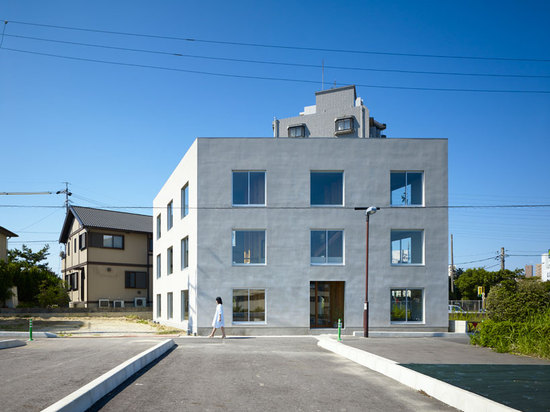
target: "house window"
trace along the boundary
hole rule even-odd
[[[423,172],[391,172],[391,206],[398,206],[423,205]]]
[[[238,206],[265,206],[265,171],[233,171],[233,205]]]
[[[265,323],[266,319],[265,308],[266,310],[265,297],[265,289],[233,289],[233,323],[250,322]]]
[[[167,274],[169,275],[173,273],[173,247],[171,247],[167,249]]]
[[[188,290],[182,290],[181,293],[181,321],[188,320],[189,318],[189,297]]]
[[[305,137],[305,125],[295,125],[297,126],[292,126],[288,127],[288,137]]]
[[[69,275],[69,284],[68,286],[70,291],[74,291],[78,290],[78,273],[73,273]]]
[[[75,254],[77,251],[77,238],[75,237],[73,241],[74,249]]]
[[[181,218],[183,218],[188,215],[189,201],[189,192],[188,194],[189,185],[187,182],[181,190]]]
[[[391,289],[391,322],[407,323],[408,322],[423,322],[423,289]]]
[[[135,272],[125,271],[125,288],[147,289],[147,272]]]
[[[71,245],[70,240],[69,240],[66,245],[66,248],[67,256],[70,256]]]
[[[170,292],[168,293],[167,294],[167,319],[172,319],[173,317],[173,294],[174,293]]]
[[[310,175],[310,203],[314,206],[343,206],[343,172],[316,172],[312,171]]]
[[[79,249],[82,250],[86,249],[87,245],[86,246],[87,234],[85,233],[83,233],[79,235]]]
[[[336,120],[335,123],[335,134],[342,134],[349,133],[353,132],[354,128],[354,121],[352,117],[347,117],[345,118],[341,118]]]
[[[171,202],[167,205],[167,231],[171,229],[173,225],[173,201],[169,201]]]
[[[188,237],[186,237],[181,240],[181,268],[182,270],[188,267],[189,265],[189,241]]]
[[[119,235],[108,235],[104,234],[103,237],[103,243],[102,247],[106,248],[123,249],[124,245],[123,236]]]
[[[157,217],[156,222],[157,231],[156,236],[157,234],[157,239],[160,239],[161,235],[161,215],[160,213]]]
[[[161,294],[157,294],[156,297],[156,314],[157,318],[160,318],[161,316],[162,311],[161,310]]]
[[[328,264],[343,264],[343,230],[311,230],[311,264],[317,265]]]
[[[156,273],[157,279],[161,277],[161,254],[158,254],[156,260]]]
[[[423,251],[424,247],[423,230],[391,230],[391,263],[395,265],[420,264],[423,264],[424,255]]]
[[[150,236],[148,239],[148,252],[152,252],[153,250],[153,240]]]
[[[234,230],[232,233],[232,247],[233,265],[239,265],[254,264],[261,265],[265,265],[265,250],[266,246],[265,239],[265,230]]]

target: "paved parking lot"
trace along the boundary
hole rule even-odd
[[[0,387],[1,411],[39,411],[52,404],[98,377],[104,373],[141,352],[154,346],[166,338],[58,338],[50,339],[44,338],[30,342],[25,346],[0,350],[0,361],[2,376],[2,383]]]
[[[453,409],[442,403],[406,387],[388,378],[318,347],[316,338],[309,337],[274,338],[254,338],[229,339],[185,338],[175,339],[178,347],[152,367],[129,382],[120,390],[95,406],[94,410],[111,411],[130,410],[139,405],[139,409],[161,411],[188,410],[214,411],[223,410],[359,411],[372,410],[427,411],[448,411]]]

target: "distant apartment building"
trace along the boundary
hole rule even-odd
[[[542,264],[535,264],[534,267],[534,276],[542,279]]]
[[[525,277],[528,278],[533,277],[533,265],[525,265]]]
[[[550,279],[550,249],[547,254],[543,254],[541,257],[541,262],[540,267],[541,267],[540,271],[541,273],[540,278],[541,276],[541,281],[549,281]]]
[[[286,333],[301,334],[335,328],[342,318],[345,334],[362,329],[365,288],[365,212],[353,208],[373,205],[383,208],[370,218],[369,267],[369,292],[370,326],[371,330],[448,331],[448,284],[447,139],[392,139],[380,134],[387,126],[374,120],[352,86],[316,92],[316,105],[306,107],[299,116],[273,121],[273,138],[197,138],[154,199],[154,321],[200,334],[209,333],[217,295],[224,299],[226,329],[231,333],[260,334]]]
[[[65,252],[62,252],[62,274],[68,286],[71,307],[137,307],[146,306],[151,303],[152,289],[152,216],[75,206],[70,206],[58,242],[65,244]]]

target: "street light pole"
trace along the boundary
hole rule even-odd
[[[365,210],[366,220],[366,237],[365,272],[365,295],[363,317],[363,324],[364,332],[363,336],[367,338],[368,336],[369,324],[369,312],[368,289],[368,274],[369,252],[369,221],[370,215],[375,213],[379,208],[372,206],[367,208],[355,208],[355,210]]]

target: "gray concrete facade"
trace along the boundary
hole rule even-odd
[[[202,334],[211,328],[216,296],[224,298],[225,322],[231,333],[310,333],[310,282],[344,281],[343,315],[346,334],[361,329],[365,288],[365,213],[353,208],[373,205],[383,208],[370,218],[369,273],[370,327],[375,330],[409,330],[444,331],[448,329],[447,298],[448,214],[446,208],[427,208],[423,206],[447,206],[447,141],[443,139],[396,139],[282,138],[198,138],[154,200],[156,214],[161,213],[162,230],[165,230],[165,206],[174,200],[174,227],[154,242],[154,256],[160,255],[164,266],[166,250],[172,246],[174,251],[174,272],[168,276],[163,269],[158,279],[154,268],[154,295],[160,294],[162,309],[159,317],[155,306],[153,314],[156,321]],[[390,177],[392,171],[415,171],[423,173],[423,200],[421,206],[395,207],[390,206]],[[310,180],[312,171],[335,171],[343,173],[343,204],[338,206],[311,206],[310,201]],[[233,171],[265,171],[265,206],[233,206]],[[232,234],[234,230],[265,230],[265,264],[232,264]],[[338,264],[313,265],[311,259],[311,230],[337,230],[343,232],[343,262]],[[265,289],[265,322],[245,323],[233,322],[232,302],[234,289]],[[391,230],[416,230],[422,233],[422,262],[418,264],[392,265]],[[422,293],[422,321],[391,322],[391,293],[392,289],[417,289]],[[180,221],[178,203],[181,188],[187,181],[192,182],[189,215]],[[189,267],[180,270],[180,240],[189,235]],[[189,320],[182,320],[179,296],[183,289],[189,289]],[[334,129],[335,109],[341,102],[336,98],[336,103],[324,102],[325,107],[335,107],[328,116],[327,124]],[[168,320],[166,308],[167,293],[173,293],[173,316]],[[344,88],[342,101],[347,101],[355,89]],[[293,118],[279,124],[292,124]]]

